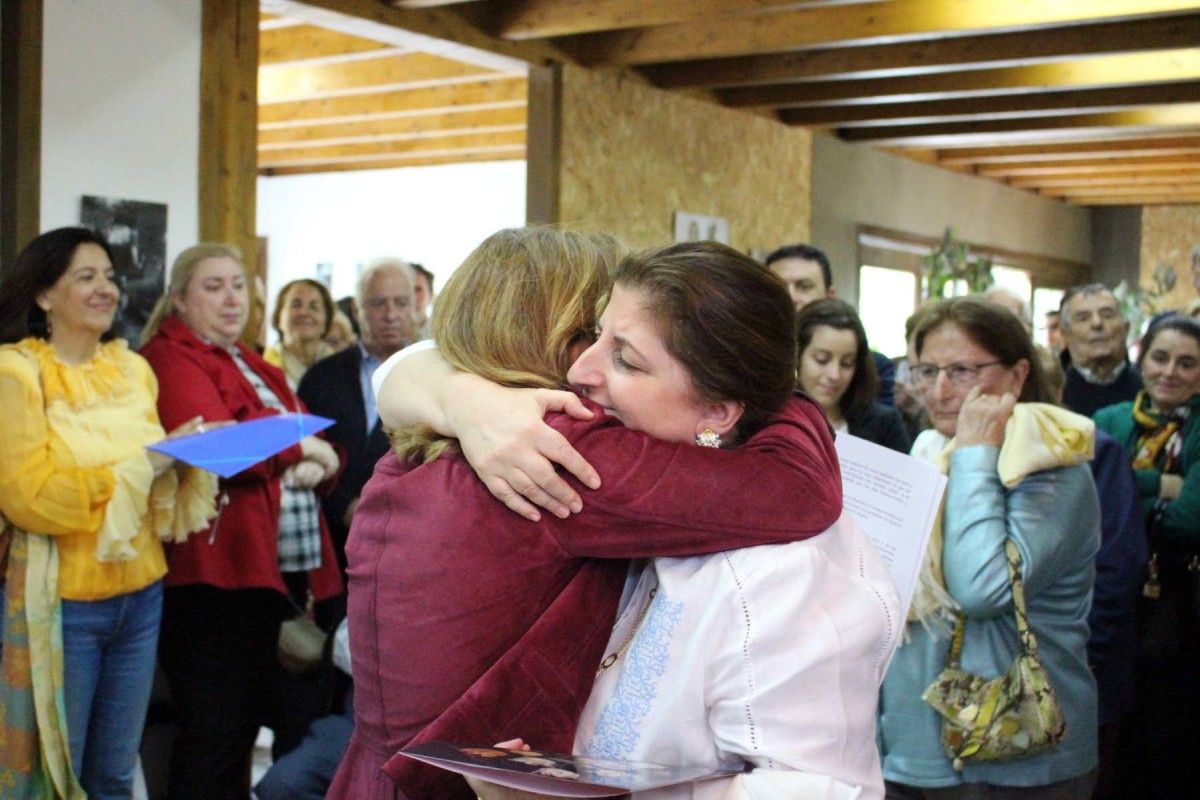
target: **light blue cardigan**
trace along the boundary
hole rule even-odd
[[[920,696],[944,667],[949,637],[931,637],[919,622],[906,626],[910,640],[896,652],[881,689],[879,734],[885,780],[929,789],[978,782],[1007,786],[1040,786],[1082,775],[1097,766],[1097,689],[1087,663],[1088,616],[1094,580],[1094,559],[1100,543],[1099,505],[1092,477],[1086,464],[1033,473],[1011,490],[1005,490],[997,474],[998,449],[984,444],[958,449],[951,454],[943,526],[944,546],[943,569],[947,589],[968,616],[962,662],[964,670],[989,678],[1007,671],[1019,651],[1004,545],[1010,536],[1020,548],[1029,622],[1038,639],[1039,656],[1064,711],[1067,727],[1065,738],[1055,750],[1043,755],[1008,762],[967,764],[961,773],[955,771],[940,746],[940,719]]]

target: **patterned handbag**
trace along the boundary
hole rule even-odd
[[[923,699],[942,716],[942,747],[956,770],[961,771],[966,761],[986,762],[1012,760],[1044,753],[1054,748],[1064,738],[1066,726],[1061,706],[1037,657],[1037,639],[1028,625],[1023,585],[1020,576],[1021,557],[1015,543],[1010,538],[1005,545],[1021,652],[1005,674],[989,680],[963,671],[960,666],[966,619],[960,614],[956,625],[946,667],[923,694]]]

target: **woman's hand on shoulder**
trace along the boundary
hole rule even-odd
[[[600,485],[599,475],[562,435],[543,421],[544,414],[557,410],[579,419],[590,419],[592,414],[575,394],[567,391],[506,388],[478,379],[471,391],[459,393],[447,411],[448,421],[468,461],[492,494],[512,510],[534,521],[541,517],[535,506],[539,506],[562,518],[582,509],[582,499],[555,470],[556,463],[592,489]]]
[[[962,404],[958,415],[956,435],[956,446],[961,447],[984,444],[999,448],[1003,444],[1006,424],[1012,413],[1016,403],[1015,395],[1008,392],[1000,396],[983,394],[978,384],[970,390]]]

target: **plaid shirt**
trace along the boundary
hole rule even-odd
[[[305,572],[319,567],[321,563],[320,522],[318,516],[318,502],[312,489],[296,489],[282,486],[277,553],[278,562],[282,572]],[[235,347],[229,351],[243,375],[253,387],[264,405],[284,413],[289,411],[276,395],[248,365]]]

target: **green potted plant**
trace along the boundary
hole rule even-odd
[[[969,245],[954,238],[952,228],[947,227],[940,244],[927,255],[922,257],[922,299],[951,297],[961,294],[977,294],[992,286],[993,280],[991,273],[992,259],[982,255],[972,255]]]

